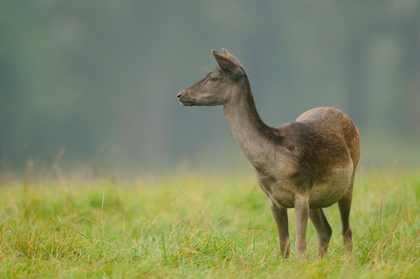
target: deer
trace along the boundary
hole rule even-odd
[[[222,53],[211,50],[218,66],[202,79],[177,94],[178,101],[185,106],[222,106],[235,140],[241,151],[254,168],[259,186],[269,199],[271,210],[277,226],[281,254],[283,258],[290,258],[290,246],[287,209],[295,208],[296,228],[295,248],[299,259],[306,259],[306,233],[309,218],[316,229],[318,244],[317,257],[321,258],[326,254],[332,233],[332,229],[322,209],[338,203],[342,228],[341,232],[346,252],[350,255],[353,249],[352,232],[350,225],[350,214],[356,169],[360,156],[360,140],[358,130],[350,117],[340,110],[332,107],[320,107],[311,109],[303,113],[294,121],[276,128],[268,126],[262,121],[256,108],[248,77],[240,61],[223,48]]]

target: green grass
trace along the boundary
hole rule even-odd
[[[297,259],[294,244],[295,233],[294,210],[289,210],[292,250],[292,258],[285,260],[281,259],[278,249],[277,233],[267,199],[259,189],[252,174],[242,174],[220,175],[216,177],[195,173],[186,173],[164,177],[140,176],[134,179],[62,177],[55,179],[49,177],[21,180],[14,178],[0,178],[0,278],[282,278],[420,278],[419,242],[420,214],[419,210],[420,172],[395,172],[378,171],[360,174],[356,183],[351,217],[354,234],[354,253],[350,256],[345,256],[340,233],[341,228],[337,206],[326,209],[326,214],[333,229],[333,235],[327,256],[321,260],[316,259],[316,236],[312,225],[308,225],[308,259],[303,263]]]

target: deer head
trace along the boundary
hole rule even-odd
[[[177,98],[184,106],[209,106],[224,105],[237,95],[241,93],[241,89],[245,84],[249,84],[246,74],[241,64],[238,59],[223,49],[223,54],[222,54],[212,49],[212,53],[218,64],[216,68],[205,77],[194,84],[178,93]]]

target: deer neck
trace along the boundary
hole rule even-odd
[[[236,95],[238,98],[232,100],[224,105],[224,112],[231,128],[234,137],[236,142],[247,159],[255,166],[267,160],[267,154],[272,154],[275,146],[273,139],[276,135],[275,129],[268,126],[262,121],[257,111],[251,91],[249,87]]]

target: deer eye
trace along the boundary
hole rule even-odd
[[[209,79],[207,80],[212,81],[217,81],[217,78],[215,77],[209,77]]]

